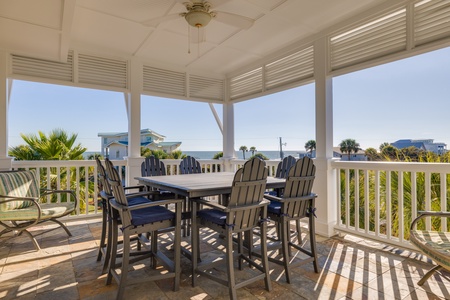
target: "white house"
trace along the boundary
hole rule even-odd
[[[98,133],[98,136],[101,137],[101,153],[104,157],[108,157],[112,159],[122,159],[128,155],[128,132],[110,132],[108,133]],[[182,142],[164,142],[165,136],[164,136],[149,129],[142,129],[140,132],[140,145],[151,150],[161,150],[167,153],[177,150],[181,143]]]

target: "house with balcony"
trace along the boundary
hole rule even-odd
[[[101,139],[101,152],[102,156],[107,157],[111,159],[122,159],[128,155],[128,132],[107,132],[105,133],[98,133],[98,135]],[[164,142],[165,136],[162,135],[149,129],[142,129],[140,132],[140,143],[141,147],[147,148],[151,150],[161,150],[166,153],[170,153],[180,148],[181,142]]]
[[[72,238],[64,237],[62,246],[51,236],[49,250],[29,254],[26,243],[9,244],[0,249],[0,296],[8,299],[25,298],[59,298],[64,299],[113,298],[115,285],[104,287],[104,276],[95,261],[98,244],[100,210],[97,184],[89,194],[80,188],[81,178],[97,178],[95,161],[16,161],[8,156],[9,114],[14,80],[110,91],[123,94],[128,136],[126,159],[114,162],[125,171],[120,173],[127,185],[132,185],[141,171],[141,101],[150,96],[209,104],[221,133],[223,159],[201,163],[221,166],[204,170],[236,171],[243,162],[235,158],[235,110],[239,109],[239,103],[294,88],[313,84],[315,106],[313,126],[315,130],[316,152],[314,162],[317,167],[313,191],[318,195],[314,212],[317,217],[315,231],[324,241],[320,259],[323,272],[318,276],[306,268],[297,270],[298,276],[292,284],[279,283],[273,292],[288,298],[327,299],[379,299],[450,299],[449,280],[434,278],[421,288],[416,285],[417,279],[432,267],[426,257],[417,254],[409,241],[409,225],[419,210],[447,210],[450,164],[436,163],[374,162],[344,161],[334,156],[333,83],[336,77],[445,48],[450,46],[450,2],[437,0],[348,0],[344,1],[254,0],[208,1],[217,16],[202,14],[210,24],[201,24],[192,33],[183,16],[189,6],[200,5],[204,1],[152,0],[145,1],[65,0],[32,1],[2,1],[0,41],[0,170],[35,168],[41,175],[48,174],[42,181],[60,188],[74,187],[82,203],[89,205],[89,209],[79,210],[66,219],[78,233]],[[160,295],[169,290],[165,282],[154,287],[158,297],[177,298],[221,297],[223,290],[203,284],[198,288],[185,288],[176,294]],[[243,291],[242,298],[272,297],[263,289],[257,289],[256,284]],[[149,297],[148,285],[129,290],[129,299]],[[439,222],[424,222],[427,229],[448,228],[448,218],[437,218]],[[70,184],[64,185],[60,177],[71,169]],[[260,116],[269,124],[277,119],[269,113]],[[179,160],[165,160],[166,166],[177,167]],[[333,238],[337,233],[353,237],[343,240]],[[410,106],[409,99],[401,97],[397,101]],[[222,106],[222,117],[217,114],[214,105]],[[274,280],[284,277],[274,268]],[[191,116],[187,115],[175,122],[188,122]],[[237,17],[221,18],[220,12]],[[60,115],[69,115],[68,109],[61,109]],[[292,118],[290,126],[297,127],[296,120]],[[275,165],[268,161],[269,168],[275,169]]]
[[[415,147],[421,150],[425,151],[429,151],[435,153],[439,155],[443,154],[447,151],[446,147],[448,146],[444,143],[440,143],[442,142],[435,143],[433,139],[419,139],[415,140],[411,139],[400,139],[390,144],[398,149],[401,149],[411,147]]]

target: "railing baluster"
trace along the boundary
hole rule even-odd
[[[425,209],[426,211],[430,211],[431,209],[431,172],[425,172]],[[430,230],[431,228],[431,218],[426,218],[426,230]]]
[[[444,173],[440,173],[440,199],[441,197],[440,210],[443,211],[447,211],[447,181],[446,174]],[[441,221],[441,231],[447,231],[447,218],[442,216]]]
[[[360,201],[359,196],[360,192],[359,185],[359,170],[357,169],[354,170],[355,174],[355,178],[354,176],[355,184],[354,183],[355,189],[354,197],[355,205],[355,222],[354,220],[355,226],[355,230],[358,231],[359,231],[359,209]]]
[[[347,169],[345,171],[345,202],[346,220],[346,227],[349,228],[350,224],[350,171],[351,170]]]
[[[365,198],[364,207],[364,212],[365,210],[364,218],[365,234],[369,233],[369,229],[370,211],[370,205],[369,207],[370,201],[370,190],[369,172],[368,170],[364,170],[364,200]]]
[[[375,173],[375,218],[374,222],[375,230],[375,236],[379,237],[380,233],[379,221],[380,215],[380,172],[377,170]]]
[[[339,168],[336,172],[336,177],[337,195],[337,201],[338,199],[337,208],[337,221],[339,226],[342,226],[342,214],[341,203],[343,199],[341,199],[342,192],[341,187],[341,171]]]
[[[386,181],[385,185],[386,185],[385,205],[386,211],[385,210],[386,218],[385,222],[386,234],[387,238],[389,239],[391,238],[392,214],[392,179],[391,175],[392,175],[390,171],[386,171]]]
[[[80,178],[80,172],[79,167],[76,167],[76,195],[80,195],[80,184],[79,186]],[[78,201],[77,210],[77,215],[80,215],[80,208],[81,202],[80,197],[77,197]]]
[[[404,195],[404,174],[401,170],[398,173],[398,197],[397,201],[398,205],[398,216],[399,232],[398,237],[400,242],[404,242],[404,203],[403,199]]]

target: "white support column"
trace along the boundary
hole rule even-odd
[[[316,178],[314,184],[314,190],[318,195],[316,202],[317,213],[316,228],[317,233],[328,237],[334,234],[334,227],[337,221],[336,175],[330,164],[333,158],[333,105],[332,78],[328,76],[329,56],[327,38],[322,38],[314,43],[314,66],[316,99],[316,157],[315,161],[316,167]]]
[[[142,160],[140,153],[141,111],[141,98],[143,82],[142,63],[132,58],[130,65],[130,88],[131,92],[125,94],[125,98],[128,120],[128,155],[125,159],[127,160],[127,172],[126,185],[133,185],[137,182],[133,178],[141,175],[140,167]]]
[[[234,105],[231,103],[224,103],[223,106],[223,156],[225,168],[225,171],[232,171],[229,162],[231,159],[235,159],[234,140]]]
[[[12,165],[12,158],[8,156],[8,123],[9,105],[10,101],[9,96],[9,81],[7,77],[8,55],[6,52],[1,51],[0,54],[0,170],[7,170],[11,169]]]

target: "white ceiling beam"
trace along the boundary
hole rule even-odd
[[[76,4],[76,0],[63,0],[64,2],[62,8],[61,17],[62,15],[61,24],[60,43],[59,58],[61,62],[66,62],[70,45],[72,27]]]

